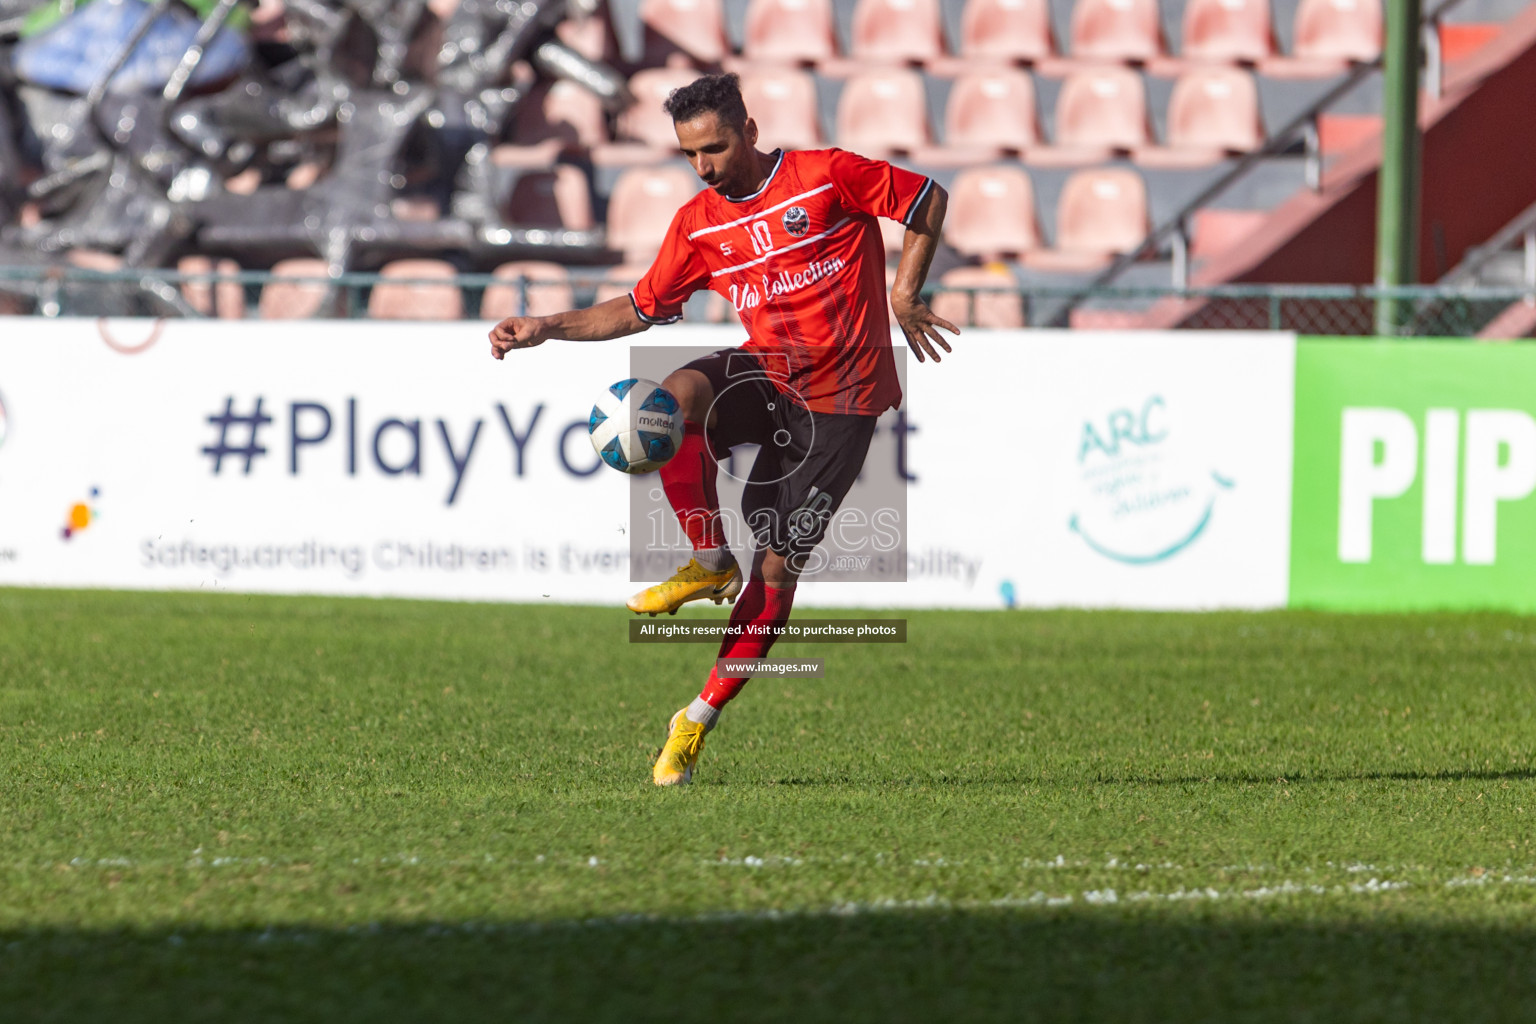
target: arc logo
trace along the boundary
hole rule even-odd
[[[1156,564],[1174,557],[1199,540],[1210,527],[1220,495],[1235,484],[1213,468],[1190,432],[1181,434],[1164,398],[1153,394],[1139,405],[1114,410],[1101,419],[1084,421],[1078,443],[1079,491],[1069,526],[1094,553],[1123,564],[1141,566]]]

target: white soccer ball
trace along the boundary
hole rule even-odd
[[[613,384],[602,395],[593,407],[589,420],[589,433],[593,446],[605,463],[621,472],[636,474],[648,473],[661,467],[676,454],[684,435],[683,416],[677,399],[660,385],[651,380],[630,378]]]

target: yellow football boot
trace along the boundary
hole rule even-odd
[[[729,569],[719,572],[707,570],[691,558],[688,564],[679,568],[669,580],[650,587],[632,596],[626,606],[635,613],[654,616],[663,612],[674,615],[678,608],[689,601],[709,599],[718,605],[724,601],[734,602],[742,587],[742,575],[739,565],[732,565]]]
[[[653,769],[653,782],[659,786],[685,785],[690,782],[704,743],[706,726],[686,719],[686,708],[675,713],[668,725],[669,735],[658,756]]]

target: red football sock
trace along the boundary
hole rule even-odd
[[[795,587],[782,588],[768,587],[762,580],[753,580],[744,588],[734,607],[730,621],[739,631],[727,636],[720,647],[718,658],[760,658],[765,657],[777,638],[773,630],[762,633],[748,632],[743,627],[749,624],[781,626],[789,619]],[[700,698],[718,710],[736,696],[749,677],[722,678],[713,667]]]
[[[706,443],[703,426],[691,421],[684,421],[684,438],[675,456],[661,467],[659,471],[664,491],[685,533],[694,549],[723,547],[726,542],[720,519],[720,508],[716,486],[717,464]]]

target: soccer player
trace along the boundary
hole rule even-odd
[[[750,336],[744,346],[711,354],[674,371],[662,384],[679,400],[685,419],[685,437],[677,454],[660,470],[663,489],[693,547],[693,559],[672,578],[631,597],[627,607],[638,613],[673,612],[686,601],[736,599],[720,658],[762,658],[790,613],[798,576],[863,465],[879,414],[902,400],[890,342],[883,246],[876,217],[898,220],[907,228],[889,304],[918,362],[952,350],[938,328],[959,334],[919,297],[940,236],[948,196],[932,179],[840,150],[762,152],[735,74],[706,76],[672,93],[665,103],[683,153],[707,187],[676,212],[652,268],[628,296],[544,318],[510,317],[489,333],[494,358],[550,340],[593,341],[619,338],[680,319],[684,300],[705,287],[731,300]],[[712,670],[700,695],[672,717],[652,775],[657,786],[687,783],[720,712],[747,681]],[[720,523],[715,464],[738,444],[760,445],[743,494],[743,512],[757,547],[746,586]]]

